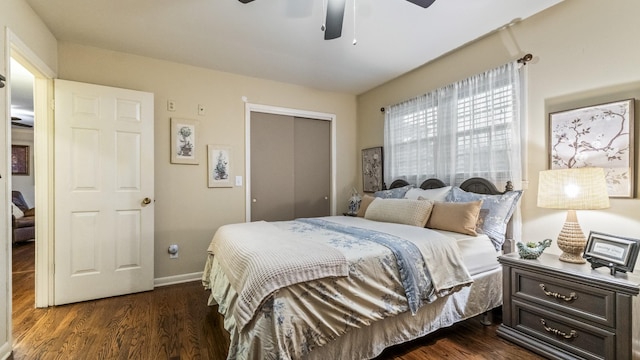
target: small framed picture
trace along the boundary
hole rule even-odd
[[[171,118],[171,157],[170,161],[174,164],[190,164],[195,165],[199,164],[197,147],[198,143],[198,126],[199,124],[197,120]]]
[[[207,145],[208,153],[208,187],[212,188],[219,187],[233,187],[231,168],[232,170],[231,147],[227,145],[214,145],[210,144]]]
[[[633,272],[634,268],[640,248],[640,240],[610,235],[602,233],[591,231],[588,238],[583,257],[591,263],[593,269],[604,266],[609,267],[612,275],[617,271],[624,272]]]
[[[30,166],[29,159],[30,158],[29,151],[29,146],[25,145],[12,145],[12,155],[11,159],[12,175],[29,175]]]

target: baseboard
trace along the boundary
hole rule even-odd
[[[203,272],[198,272],[194,273],[184,274],[158,278],[154,279],[154,287],[158,287],[172,285],[177,284],[194,281],[200,281],[202,278]]]

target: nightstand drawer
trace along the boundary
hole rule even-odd
[[[512,314],[514,322],[514,329],[539,339],[543,342],[553,345],[585,359],[616,359],[615,334],[611,332],[544,309],[534,305],[514,300],[513,303]]]
[[[513,268],[512,273],[512,297],[536,303],[540,305],[565,312],[573,316],[599,323],[609,327],[615,328],[615,292],[564,280],[550,276],[544,276],[534,272]]]

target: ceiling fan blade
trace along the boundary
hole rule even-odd
[[[340,37],[342,32],[342,27],[344,15],[346,0],[328,0],[327,6],[327,10],[325,26],[325,30],[324,39],[327,40],[335,39]]]
[[[406,0],[421,7],[426,8],[427,8],[432,5],[435,1],[436,0]]]
[[[11,123],[16,126],[28,128],[32,128],[34,126],[27,124],[20,123],[13,121]]]
[[[246,4],[253,1],[254,0],[239,0],[241,3]]]

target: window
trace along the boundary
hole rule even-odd
[[[438,178],[452,185],[458,185],[468,178],[476,176],[484,177],[498,184],[511,180],[516,185],[521,181],[520,118],[520,71],[516,63],[510,63],[496,69],[469,78],[388,108],[385,117],[385,182],[389,183],[395,179],[402,178],[416,185],[429,178]]]

